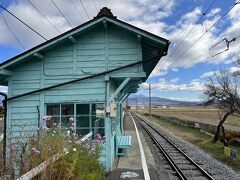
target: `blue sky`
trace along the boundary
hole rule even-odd
[[[229,40],[234,37],[240,35],[240,4],[235,6],[222,20],[207,33],[191,48],[183,55],[181,54],[193,43],[227,11],[232,7],[236,0],[215,0],[209,10],[199,23],[198,20],[213,1],[209,0],[128,0],[121,1],[117,0],[82,0],[86,10],[86,13],[78,0],[73,0],[77,10],[70,1],[64,0],[54,0],[61,10],[74,27],[84,22],[88,21],[87,13],[91,20],[97,13],[101,7],[106,6],[110,7],[113,13],[120,19],[158,35],[170,40],[171,44],[167,57],[162,58],[146,82],[142,84],[138,93],[147,95],[147,90],[148,83],[152,83],[152,90],[153,96],[163,97],[172,99],[197,101],[201,100],[201,96],[204,84],[208,78],[220,69],[225,69],[230,72],[239,71],[239,68],[233,63],[239,56],[240,43],[239,38],[235,42],[231,43],[229,50],[213,58],[209,57],[227,48],[223,41],[210,51],[205,51],[210,47],[217,42],[225,38]],[[14,19],[1,9],[0,20],[0,63],[44,41],[35,34]],[[57,35],[56,31],[27,1],[17,0],[12,1],[0,0],[6,8],[49,39]],[[53,6],[49,0],[29,0],[35,4],[44,15],[56,26],[64,32],[71,28],[66,21]],[[25,49],[20,46],[9,31],[3,18],[3,15],[9,26],[23,45]],[[183,39],[193,26],[194,28],[187,38]],[[206,52],[203,56],[199,56],[202,52]]]

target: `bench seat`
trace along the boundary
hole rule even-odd
[[[116,140],[116,156],[121,155],[126,155],[128,158],[129,150],[129,149],[131,145],[131,136],[127,136],[117,135]],[[126,149],[126,153],[119,153],[118,150],[121,149]]]

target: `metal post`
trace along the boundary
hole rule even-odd
[[[6,172],[6,147],[7,141],[6,137],[7,129],[7,95],[4,93],[0,92],[0,95],[3,96],[4,96],[4,100],[2,101],[4,110],[4,118],[3,116],[4,124],[4,129],[3,144],[3,153],[2,151],[3,155],[3,172]]]
[[[137,95],[136,97],[136,114],[137,112]]]
[[[149,84],[149,117],[151,121],[151,84]]]

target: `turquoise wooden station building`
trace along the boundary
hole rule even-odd
[[[73,118],[76,124],[75,132],[80,135],[84,135],[92,131],[94,138],[97,133],[105,137],[101,162],[108,170],[112,169],[112,165],[115,158],[115,135],[117,131],[122,133],[123,127],[123,103],[130,93],[135,93],[141,83],[146,80],[162,56],[166,56],[169,44],[169,41],[117,19],[106,6],[98,14],[95,18],[71,30],[60,35],[37,46],[0,64],[0,85],[8,86],[7,109],[5,133],[5,147],[7,151],[11,144],[19,140],[26,140],[34,135],[38,134],[38,129],[47,126],[51,127],[54,123],[58,123],[63,127],[70,127],[70,119]],[[41,117],[48,115],[52,117],[50,121],[44,121]]]

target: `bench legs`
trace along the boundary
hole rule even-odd
[[[116,156],[121,155],[126,155],[126,157],[129,157],[129,148],[131,147],[122,147],[116,146],[116,155],[115,153]],[[126,152],[120,153],[117,151],[120,149],[126,149]]]

